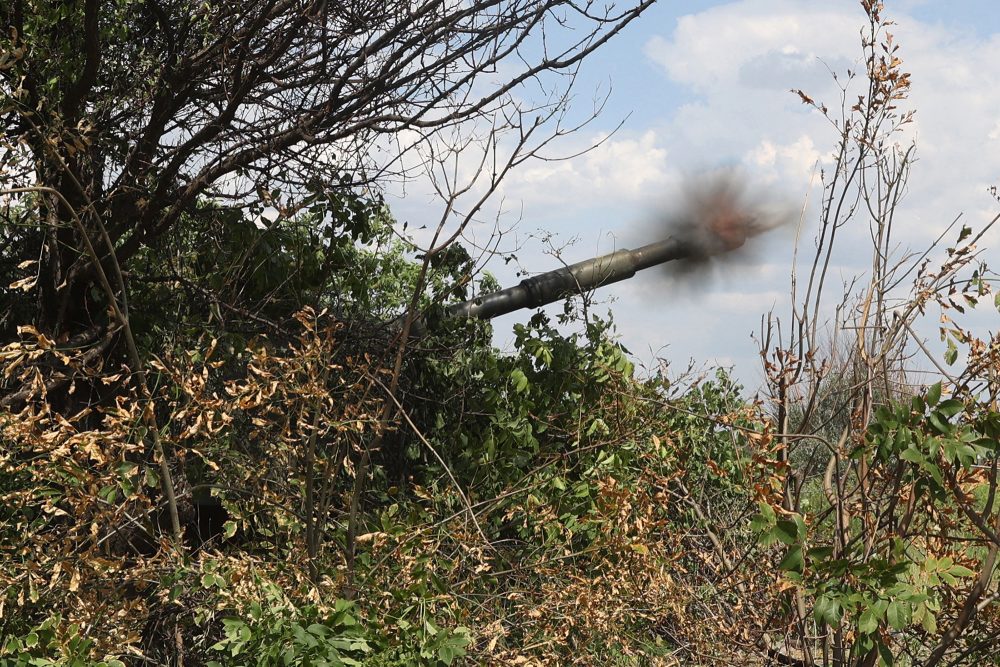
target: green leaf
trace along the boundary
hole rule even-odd
[[[904,426],[899,428],[895,435],[893,442],[893,447],[897,450],[905,450],[912,441],[912,434],[909,428]]]
[[[932,412],[928,414],[928,420],[934,428],[943,434],[950,433],[951,429],[947,421],[942,419],[937,412]]]
[[[797,542],[798,532],[798,527],[795,521],[783,519],[776,522],[775,535],[779,541],[787,545],[792,545]]]
[[[968,577],[974,575],[974,571],[964,566],[955,564],[947,570],[949,574],[955,577]]]
[[[825,623],[835,627],[839,625],[841,616],[839,600],[827,595],[821,595],[815,599],[814,616],[818,622]]]
[[[808,534],[808,530],[802,515],[796,513],[793,515],[793,519],[796,525],[797,531],[797,536],[799,540],[804,540]]]
[[[943,476],[939,467],[935,464],[925,461],[920,464],[921,466],[931,477],[935,481],[939,487],[943,487],[944,483]]]
[[[880,641],[876,641],[876,646],[879,654],[880,664],[886,667],[891,667],[894,663],[894,657],[889,647]]]
[[[801,545],[795,545],[790,548],[779,565],[779,569],[786,571],[801,572],[803,567],[803,557]]]
[[[825,560],[833,555],[833,547],[827,546],[812,547],[808,551],[808,555],[811,559],[818,560]]]
[[[523,393],[527,390],[529,383],[528,379],[524,373],[524,372],[519,369],[514,369],[510,374],[511,381],[513,382],[515,391],[519,393]]]
[[[762,515],[758,514],[751,517],[750,528],[755,532],[765,534],[770,531],[771,525]]]
[[[941,382],[937,382],[929,387],[927,392],[926,401],[927,405],[931,407],[935,406],[940,399],[942,389]]]
[[[610,432],[606,424],[603,419],[599,418],[595,418],[591,423],[586,432],[587,437],[592,435],[599,430],[600,430],[602,434],[607,434]]]
[[[944,401],[938,406],[936,412],[947,418],[949,418],[965,410],[965,404],[960,400],[952,398]]]
[[[945,362],[949,365],[953,365],[957,359],[958,351],[953,340],[949,339],[948,342],[947,348],[944,354],[944,358]]]
[[[889,624],[893,629],[900,630],[906,628],[909,623],[909,605],[899,601],[891,601],[887,609],[887,619]]]
[[[859,620],[858,628],[861,633],[868,634],[874,633],[878,627],[878,620],[873,611],[873,609],[867,609],[862,614]]]
[[[315,636],[320,637],[325,637],[331,633],[330,629],[326,626],[318,623],[314,623],[309,625],[306,629],[309,633]]]
[[[751,528],[755,531],[761,533],[769,533],[775,524],[776,516],[774,509],[767,503],[760,501],[758,505],[760,512],[751,518]],[[774,538],[770,535],[765,535],[772,541]]]

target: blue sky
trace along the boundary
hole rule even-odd
[[[539,271],[559,266],[557,259],[546,256],[538,235],[554,233],[557,244],[573,243],[561,256],[567,262],[652,240],[644,224],[655,211],[668,211],[683,178],[722,166],[739,166],[755,191],[796,210],[804,206],[801,253],[808,254],[818,217],[814,205],[820,193],[815,167],[829,160],[837,137],[818,113],[804,106],[788,89],[803,88],[818,100],[836,103],[836,90],[827,70],[854,67],[861,56],[859,35],[866,18],[857,1],[745,0],[738,2],[661,2],[586,63],[575,90],[577,107],[585,111],[596,91],[612,90],[603,114],[583,131],[564,139],[558,150],[568,155],[604,139],[600,148],[568,161],[527,163],[509,177],[496,201],[508,248],[516,246],[523,267]],[[885,3],[905,66],[914,75],[910,106],[918,111],[909,137],[916,140],[918,156],[897,225],[902,247],[921,250],[960,212],[969,225],[981,224],[1000,210],[985,188],[1000,183],[1000,13],[986,0],[944,2],[890,1]],[[662,357],[678,371],[691,359],[702,365],[728,364],[751,390],[762,380],[752,333],[759,331],[762,314],[773,307],[785,313],[794,236],[787,229],[764,238],[754,253],[699,284],[671,282],[655,272],[599,291],[600,312],[613,311],[622,342],[642,361],[652,366]],[[404,200],[390,201],[398,216],[412,224],[437,220],[434,205],[413,186]],[[839,283],[862,273],[867,259],[851,253],[864,238],[865,228],[856,230],[836,262],[831,278]],[[496,320],[497,342],[503,345],[514,322],[528,318],[522,312]],[[987,260],[1000,265],[1000,234],[987,236]],[[506,285],[517,280],[512,267],[496,262],[488,266]],[[995,311],[974,317],[979,327],[996,330],[1000,316]],[[933,336],[934,313],[921,330]]]

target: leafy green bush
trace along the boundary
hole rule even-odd
[[[226,656],[224,662],[210,661],[208,667],[220,667],[224,664],[236,667],[283,665],[326,665],[333,667],[361,665],[361,660],[372,650],[356,617],[352,613],[354,604],[343,600],[336,600],[332,614],[323,615],[313,606],[299,607],[293,617],[285,611],[257,603],[251,603],[249,618],[223,618],[224,638],[213,645],[210,650],[220,652]]]
[[[4,637],[0,646],[0,667],[125,667],[125,663],[115,659],[98,659],[94,640],[86,638],[77,624],[65,624],[59,615],[53,615],[34,628],[28,634],[18,637]]]

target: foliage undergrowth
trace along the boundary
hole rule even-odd
[[[101,206],[126,230],[140,213],[145,242],[107,243],[109,256],[131,261],[118,273],[72,245],[102,236],[98,207],[82,184],[71,198],[48,186],[7,189],[0,267],[35,272],[18,248],[48,256],[38,275],[22,275],[1,292],[8,302],[0,333],[0,664],[69,666],[178,665],[534,665],[821,664],[836,667],[959,664],[991,655],[1000,630],[998,469],[1000,344],[977,337],[950,319],[995,294],[995,277],[978,258],[972,228],[962,228],[941,262],[892,263],[891,225],[912,156],[896,139],[913,114],[899,111],[911,86],[878,3],[865,0],[864,73],[849,72],[840,116],[799,90],[800,98],[834,124],[839,140],[835,167],[826,175],[816,254],[804,297],[793,290],[790,327],[766,317],[761,343],[767,397],[750,397],[722,370],[681,378],[638,372],[610,322],[568,306],[559,322],[540,312],[516,327],[513,350],[496,350],[488,323],[448,319],[447,306],[499,287],[454,236],[418,257],[379,197],[340,174],[336,184],[310,180],[297,203],[260,183],[251,218],[208,190],[184,189],[187,204],[161,223],[146,194],[171,207],[169,182],[148,193],[159,169],[145,158],[128,163],[143,173],[126,207],[111,195]],[[864,213],[874,242],[871,273],[856,302],[836,305],[837,326],[859,333],[824,350],[822,295],[835,234]],[[43,136],[31,167],[16,173],[15,184],[44,162],[48,181],[62,186],[70,158],[102,144],[83,121]],[[20,90],[4,97],[29,145],[49,102],[26,105]],[[942,360],[928,352],[910,325],[934,305],[941,311]],[[914,338],[942,378],[919,386],[903,367]],[[28,53],[14,33],[3,36],[4,68],[21,67]],[[32,39],[74,37],[43,17],[28,21]],[[24,155],[19,144],[3,153],[8,176]],[[856,103],[846,93],[857,77],[865,90]],[[331,128],[296,124],[302,138]],[[321,22],[295,14],[296,24],[320,30]],[[255,69],[269,87],[282,79]],[[63,289],[73,279],[79,306]],[[39,90],[60,94],[57,78]],[[264,202],[280,214],[264,219]]]
[[[163,435],[176,453],[187,487],[182,503],[188,548],[179,554],[168,549],[158,475],[143,441],[142,401],[126,396],[66,417],[39,403],[4,419],[4,547],[16,556],[4,566],[4,653],[18,661],[43,649],[58,664],[91,664],[81,659],[129,662],[183,651],[187,661],[247,664],[449,664],[463,656],[499,663],[634,661],[673,653],[693,642],[711,651],[713,610],[703,611],[700,591],[726,576],[706,537],[702,504],[731,523],[722,554],[749,533],[740,524],[756,470],[757,448],[737,428],[752,427],[753,412],[724,373],[682,389],[662,378],[636,379],[631,361],[597,320],[581,335],[561,335],[541,315],[518,329],[515,353],[504,355],[484,345],[454,345],[450,355],[415,353],[407,371],[401,419],[371,454],[373,482],[364,494],[357,536],[346,529],[359,460],[385,426],[376,418],[384,402],[385,364],[350,340],[342,322],[307,309],[297,316],[298,336],[284,344],[261,336],[227,356],[215,339],[188,351],[167,351],[154,364]],[[9,363],[54,349],[44,336],[26,331],[24,341],[4,351]],[[226,519],[209,530],[197,514],[215,507]],[[429,339],[421,344],[438,351],[447,340]],[[355,540],[353,563],[344,555],[350,539]]]

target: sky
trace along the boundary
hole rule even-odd
[[[599,147],[569,160],[527,162],[507,177],[490,209],[506,232],[504,247],[517,249],[518,262],[493,261],[486,267],[506,285],[518,282],[517,266],[539,272],[609,251],[657,240],[650,222],[672,213],[683,184],[718,169],[739,170],[753,196],[801,219],[799,255],[809,257],[818,224],[819,170],[830,164],[838,136],[828,122],[790,91],[797,88],[832,107],[839,102],[831,71],[843,74],[861,63],[860,31],[867,21],[857,0],[744,0],[736,2],[661,2],[589,60],[576,83],[574,105],[587,111],[595,98],[610,93],[601,115],[581,131],[562,139],[552,152],[568,156],[599,142]],[[988,0],[925,1],[888,0],[883,12],[897,23],[891,30],[913,83],[908,106],[917,112],[902,141],[915,140],[917,157],[897,220],[899,251],[922,250],[961,213],[964,225],[980,226],[1000,212],[1000,205],[986,190],[1000,183],[1000,44],[1000,9]],[[597,312],[612,312],[621,341],[642,365],[655,370],[662,360],[676,373],[689,366],[728,366],[751,392],[763,380],[755,335],[766,312],[788,313],[789,278],[795,242],[794,224],[762,236],[751,251],[697,279],[669,280],[655,269],[597,292]],[[415,227],[434,224],[441,211],[418,183],[388,200],[397,217]],[[835,260],[831,277],[839,283],[863,275],[867,257],[854,252],[867,230],[859,227]],[[512,325],[531,316],[523,311],[494,320],[498,346],[510,345]],[[984,240],[986,262],[1000,266],[1000,236],[995,229]],[[986,311],[972,316],[976,327],[996,331],[1000,314]],[[547,235],[556,247],[564,247],[559,258],[545,254]],[[933,317],[919,331],[934,336]]]

